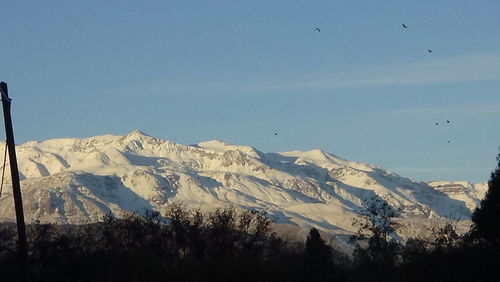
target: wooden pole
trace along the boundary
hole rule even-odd
[[[22,265],[25,265],[27,258],[27,244],[26,231],[23,208],[19,174],[18,170],[14,138],[11,115],[10,113],[11,103],[11,99],[9,98],[7,84],[4,82],[0,82],[0,92],[1,92],[6,135],[6,141],[8,149],[9,159],[11,174],[14,200],[16,216],[18,236],[18,250]]]

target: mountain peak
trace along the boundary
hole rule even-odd
[[[135,147],[139,146],[140,147],[147,144],[155,144],[161,141],[141,131],[136,129],[121,138],[125,143],[133,143]],[[167,141],[166,139],[165,142]]]
[[[212,140],[200,142],[197,145],[198,147],[215,150],[215,151],[224,150],[225,147],[230,146],[230,144],[221,140],[217,139],[214,139]]]
[[[132,131],[125,136],[134,137],[143,137],[141,136],[149,137],[153,137],[149,135],[141,131],[141,130],[136,129]]]
[[[206,141],[198,143],[197,147],[223,153],[227,151],[236,150],[240,151],[250,156],[255,158],[259,158],[263,154],[262,153],[253,147],[249,146],[241,145],[233,145],[223,141],[216,139],[214,140]]]
[[[314,149],[307,151],[295,151],[285,152],[279,153],[284,156],[295,157],[297,158],[296,163],[302,163],[304,162],[309,163],[315,163],[323,167],[327,168],[331,168],[341,166],[348,166],[352,164],[352,162],[346,160],[324,151],[320,149]]]

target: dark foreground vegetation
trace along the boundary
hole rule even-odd
[[[14,226],[6,224],[0,226],[0,281],[233,281],[461,281],[497,281],[500,269],[500,170],[498,166],[491,176],[487,195],[473,215],[473,226],[468,234],[458,235],[451,223],[437,230],[432,240],[417,238],[410,239],[403,243],[393,240],[391,236],[398,226],[392,221],[394,213],[384,201],[373,201],[354,224],[359,227],[359,232],[351,240],[357,247],[351,257],[338,253],[325,243],[317,229],[311,229],[305,242],[290,242],[276,236],[270,228],[270,221],[262,214],[252,211],[238,212],[230,207],[206,213],[196,210],[188,210],[179,205],[170,206],[164,217],[151,213],[144,217],[131,214],[119,219],[108,216],[98,223],[78,226],[42,224],[28,225],[29,247],[28,265],[23,267],[15,253],[16,235]]]

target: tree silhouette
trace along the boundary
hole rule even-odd
[[[498,165],[491,175],[488,185],[488,190],[479,207],[474,212],[472,216],[473,225],[471,233],[472,238],[486,244],[493,244],[499,247],[500,239],[500,167],[500,152],[497,156]]]
[[[305,260],[306,273],[308,273],[307,281],[328,281],[331,279],[334,272],[332,260],[332,252],[331,247],[327,245],[321,237],[319,231],[315,228],[311,228],[308,236],[305,243],[306,244],[305,249]]]
[[[353,219],[353,226],[359,227],[356,235],[351,236],[351,240],[356,246],[353,254],[354,264],[357,269],[363,269],[363,272],[359,272],[355,274],[360,281],[378,281],[387,280],[387,273],[391,272],[396,266],[401,245],[395,239],[396,235],[396,230],[400,225],[393,220],[397,215],[396,210],[384,199],[378,196],[375,196],[364,203],[365,209],[361,211],[359,216]]]
[[[309,259],[313,260],[318,263],[325,262],[331,262],[331,257],[332,255],[330,247],[325,243],[321,236],[319,232],[316,228],[311,228],[308,236],[306,240],[306,245],[305,252]]]

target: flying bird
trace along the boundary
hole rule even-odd
[[[318,28],[320,27],[317,27],[313,30],[320,32],[322,31]]]
[[[404,28],[406,28],[408,27],[404,24],[402,24],[403,29]]]
[[[278,133],[274,133],[275,136],[279,134]]]
[[[440,124],[438,123],[437,121],[435,124],[436,126]]]
[[[450,122],[448,119],[447,121],[448,125]]]
[[[427,52],[430,53],[433,51],[431,49],[427,49]]]

